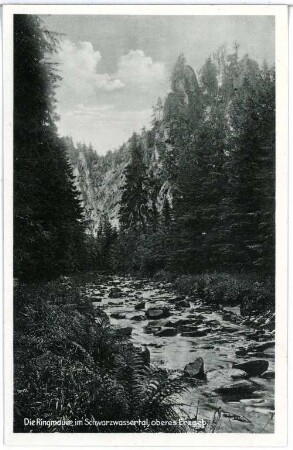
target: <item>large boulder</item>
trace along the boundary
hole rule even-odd
[[[187,337],[200,337],[205,336],[209,333],[210,329],[211,328],[201,328],[203,329],[199,329],[192,331],[186,331],[181,333],[182,336]]]
[[[112,318],[119,319],[123,319],[127,316],[123,313],[119,312],[113,312],[115,313],[111,313],[110,315]]]
[[[251,344],[253,345],[249,346],[249,350],[256,351],[263,351],[269,348],[271,348],[275,346],[275,341],[273,340],[269,341],[268,341],[257,344]]]
[[[122,328],[116,328],[116,330],[115,330],[118,335],[127,337],[131,336],[132,332],[132,328],[130,327],[122,327],[124,328],[120,327]]]
[[[188,300],[182,300],[178,302],[177,301],[175,308],[178,309],[185,308],[189,308],[190,306],[190,304]]]
[[[249,376],[259,376],[265,372],[266,371],[267,371],[269,365],[268,361],[264,360],[250,360],[252,361],[248,361],[238,364],[233,364],[233,368],[242,370],[246,372]]]
[[[184,318],[180,319],[172,318],[166,323],[166,326],[171,327],[178,327],[193,323],[193,319]]]
[[[184,369],[184,373],[187,377],[194,378],[204,379],[205,378],[204,367],[204,361],[202,357],[197,357],[194,362],[187,364]]]
[[[176,328],[166,327],[161,330],[156,332],[155,335],[161,337],[166,337],[175,336],[177,334],[177,330]]]
[[[170,312],[168,308],[164,307],[152,307],[154,308],[149,308],[149,309],[145,311],[146,317],[151,320],[156,320],[161,318],[165,318],[169,316],[170,314]]]
[[[221,394],[232,395],[237,395],[248,394],[253,392],[255,388],[254,384],[247,380],[242,380],[233,383],[227,384],[225,384],[215,389],[215,391]]]

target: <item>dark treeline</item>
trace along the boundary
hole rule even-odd
[[[197,273],[209,271],[249,272],[265,276],[274,274],[275,160],[275,72],[264,64],[262,68],[247,56],[239,60],[236,49],[235,54],[225,55],[222,50],[216,55],[221,61],[220,72],[216,57],[208,59],[200,72],[198,81],[192,69],[187,65],[183,56],[178,59],[171,80],[172,92],[167,98],[164,105],[160,100],[154,111],[154,126],[147,134],[148,147],[156,150],[159,155],[159,169],[146,160],[145,136],[133,135],[129,142],[130,161],[124,171],[124,184],[122,188],[119,218],[121,232],[115,234],[112,250],[116,267],[125,270],[137,270],[152,274],[162,269],[177,273]],[[171,188],[159,203],[157,194],[165,181]]]

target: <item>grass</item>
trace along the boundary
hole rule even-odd
[[[212,304],[218,307],[219,305],[232,306],[240,305],[242,315],[249,315],[260,314],[270,310],[274,310],[275,302],[274,282],[270,279],[259,280],[256,276],[250,275],[219,273],[209,273],[211,274],[184,275],[177,278],[174,283],[178,291],[183,294],[195,296],[207,303]]]
[[[172,283],[176,289],[181,294],[194,296],[207,303],[213,305],[217,308],[219,305],[232,306],[240,305],[242,315],[247,316],[264,313],[268,311],[274,311],[275,307],[275,291],[274,280],[268,277],[262,278],[258,277],[254,274],[242,274],[218,273],[220,272],[198,274],[180,275],[161,270],[154,275],[154,280]]]

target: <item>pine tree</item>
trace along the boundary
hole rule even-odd
[[[200,72],[201,77],[201,81],[203,88],[204,93],[207,98],[208,96],[208,100],[212,101],[217,94],[218,90],[217,72],[217,68],[215,64],[213,63],[211,58],[208,58]]]
[[[230,218],[232,232],[231,238],[235,246],[235,259],[234,264],[243,268],[248,267],[263,271],[268,273],[274,271],[274,220],[275,198],[274,182],[275,178],[275,97],[274,88],[275,84],[274,71],[260,70],[252,60],[244,58],[245,74],[243,83],[232,102],[230,113],[233,130],[232,137],[233,146],[227,168],[230,180],[229,184],[232,200]]]
[[[143,161],[143,155],[141,145],[138,136],[134,133],[130,141],[130,148],[131,160],[124,172],[125,178],[125,183],[123,187],[120,207],[119,218],[121,229],[125,231],[131,229],[146,232],[148,216],[148,199],[146,187],[147,183],[146,168]]]
[[[45,277],[53,277],[59,274],[76,269],[79,264],[79,257],[83,243],[82,214],[78,199],[78,194],[73,185],[74,181],[64,145],[57,135],[55,107],[55,89],[59,78],[56,74],[55,67],[48,59],[48,55],[52,54],[56,44],[56,36],[43,30],[40,19],[35,16],[15,15],[14,20],[14,252],[15,262],[14,275],[26,279]]]

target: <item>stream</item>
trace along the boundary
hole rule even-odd
[[[182,395],[185,413],[194,418],[198,409],[198,417],[211,421],[214,412],[221,408],[221,416],[214,431],[222,433],[272,433],[274,429],[274,343],[270,334],[259,335],[255,328],[250,328],[240,316],[239,307],[214,310],[199,299],[178,297],[172,288],[171,284],[158,282],[146,279],[137,279],[126,277],[110,276],[101,282],[87,286],[87,293],[95,307],[102,307],[109,315],[111,324],[117,327],[131,327],[131,339],[135,346],[146,345],[150,352],[151,364],[171,370],[173,377],[182,372],[187,364],[194,362],[197,357],[203,358],[206,381]],[[232,365],[253,361],[256,367],[260,359],[269,364],[264,373],[241,374],[240,370],[232,369]],[[146,311],[153,307],[164,312],[168,308],[168,317],[160,318],[158,312],[158,319],[146,318]],[[233,317],[238,316],[237,322],[229,320],[232,311]],[[161,332],[171,335],[161,336],[155,334]]]

